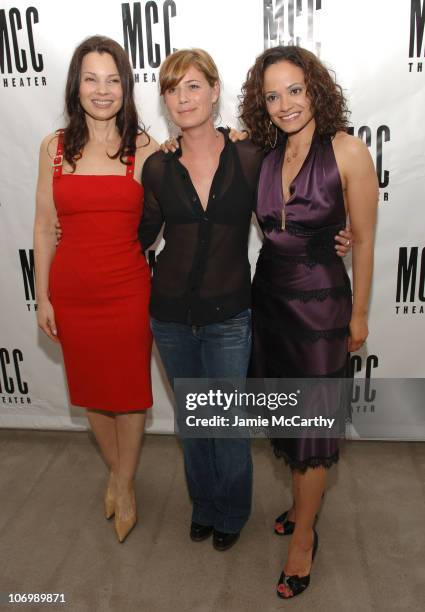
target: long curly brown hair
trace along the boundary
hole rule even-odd
[[[347,131],[349,113],[342,89],[333,79],[329,71],[312,52],[298,46],[278,46],[267,50],[257,57],[254,65],[248,72],[246,80],[242,87],[242,93],[239,106],[240,118],[250,131],[252,141],[262,148],[269,149],[271,145],[269,136],[270,120],[267,110],[263,88],[264,74],[267,67],[278,62],[287,61],[303,69],[306,84],[307,94],[312,106],[317,129],[320,134],[327,134],[333,136],[338,131]],[[278,131],[278,141],[282,141],[286,136],[277,127]]]
[[[65,92],[65,113],[68,121],[64,131],[64,157],[75,172],[77,160],[81,158],[84,147],[88,141],[89,135],[86,121],[85,112],[80,103],[79,94],[81,75],[81,67],[83,59],[90,52],[109,53],[115,61],[120,78],[123,91],[123,104],[116,117],[116,125],[121,138],[120,146],[117,152],[110,157],[114,159],[119,158],[124,165],[130,163],[123,158],[136,154],[136,136],[141,133],[147,134],[147,145],[150,139],[144,128],[139,125],[137,112],[134,99],[134,78],[128,57],[124,49],[115,41],[105,36],[92,36],[83,41],[74,51],[69,68]]]

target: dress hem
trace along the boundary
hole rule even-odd
[[[109,407],[99,407],[99,405],[89,405],[85,402],[78,402],[71,399],[70,402],[72,405],[78,408],[92,410],[102,412],[108,412],[116,414],[123,414],[127,413],[145,411],[151,409],[153,406],[153,400],[148,405],[140,407],[132,407],[124,408],[117,409]]]
[[[287,452],[282,449],[276,448],[271,439],[271,442],[275,456],[279,459],[283,459],[292,471],[297,471],[304,474],[308,468],[312,468],[323,467],[327,469],[339,461],[339,448],[335,453],[328,457],[311,457],[303,461],[291,458]]]

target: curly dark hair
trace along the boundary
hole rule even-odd
[[[107,53],[111,55],[115,62],[119,73],[123,92],[123,104],[116,117],[116,125],[121,138],[120,146],[117,152],[110,157],[114,159],[119,158],[123,164],[129,164],[123,157],[135,155],[136,146],[136,136],[141,133],[146,134],[149,144],[150,138],[144,128],[139,125],[137,112],[134,99],[134,81],[131,66],[127,55],[123,48],[115,41],[107,37],[97,35],[87,38],[74,51],[69,68],[65,92],[65,111],[68,121],[64,131],[64,157],[75,172],[77,160],[81,158],[84,147],[88,141],[89,135],[86,121],[85,112],[80,103],[79,96],[81,73],[81,67],[83,59],[89,52]]]
[[[240,102],[239,106],[240,118],[250,131],[252,140],[256,145],[266,149],[270,148],[268,131],[270,126],[270,119],[267,111],[263,89],[264,74],[267,67],[278,62],[287,61],[301,68],[304,72],[307,94],[312,106],[317,129],[320,134],[327,134],[333,136],[338,131],[347,131],[349,113],[342,89],[333,79],[329,71],[312,52],[298,46],[276,46],[265,51],[257,58],[254,65],[248,72],[246,80],[242,87],[242,95],[239,96]],[[285,138],[283,133],[277,127],[280,141]]]

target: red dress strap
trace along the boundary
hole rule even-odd
[[[134,174],[135,160],[135,156],[127,156],[127,161],[130,162],[127,166],[126,175],[128,177],[132,179],[133,179]]]
[[[63,153],[64,130],[58,130],[58,141],[57,146],[56,155],[53,160],[53,164],[52,165],[54,169],[53,177],[58,179],[62,175]]]

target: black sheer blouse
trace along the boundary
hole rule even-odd
[[[222,321],[249,307],[251,302],[251,280],[248,256],[248,235],[252,213],[255,206],[256,188],[263,155],[249,140],[232,143],[228,137],[228,131],[220,128],[225,138],[225,143],[211,187],[207,207],[204,211],[188,171],[180,161],[181,148],[173,154],[158,152],[147,159],[143,167],[142,180],[144,188],[144,210],[139,229],[139,238],[145,251],[156,239],[164,223],[164,249],[160,252],[154,267],[150,308],[151,315],[158,320],[201,325]]]

